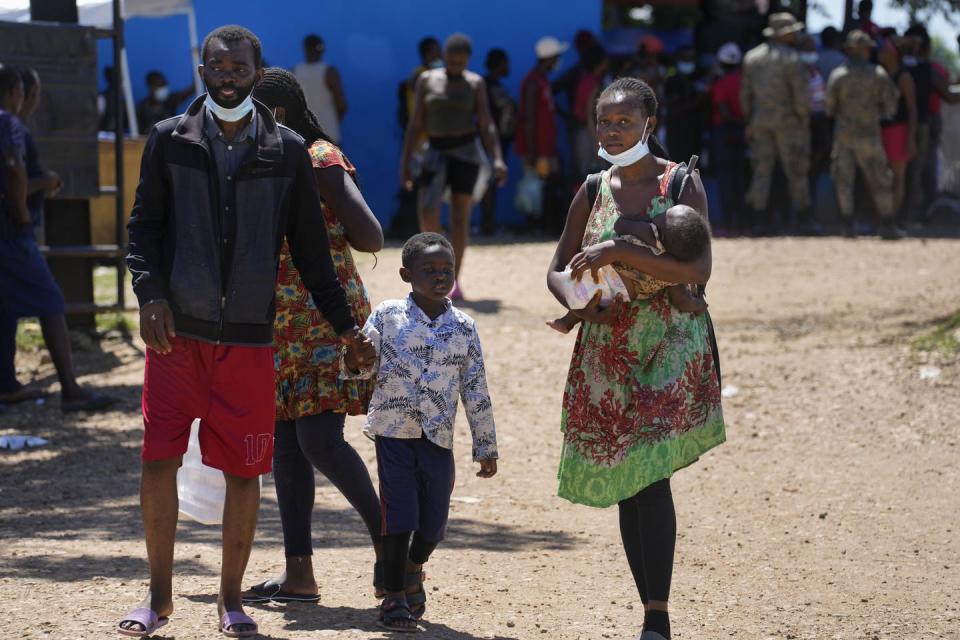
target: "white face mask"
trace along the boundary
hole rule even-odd
[[[444,65],[444,63],[442,59],[437,59],[430,63],[429,68],[434,69],[442,68]]]
[[[912,56],[904,56],[902,60],[904,65],[908,67],[913,67],[917,66],[918,62],[916,57]]]
[[[156,88],[153,92],[153,96],[156,100],[160,101],[164,101],[168,99],[170,95],[170,91],[169,86],[161,86],[163,87]]]
[[[677,63],[677,71],[681,74],[686,75],[690,75],[694,73],[696,67],[695,63],[684,61]]]
[[[241,104],[233,108],[226,108],[216,103],[208,93],[206,96],[204,104],[213,114],[218,119],[225,122],[235,122],[242,119],[254,110],[252,95],[248,95]]]
[[[800,52],[800,59],[805,63],[809,65],[815,64],[818,60],[818,52]]]
[[[649,154],[648,142],[649,134],[645,138],[642,134],[640,141],[635,145],[629,149],[618,154],[610,154],[600,145],[598,152],[598,156],[614,165],[622,167],[633,165],[644,157]],[[648,119],[644,123],[644,134],[646,134]]]

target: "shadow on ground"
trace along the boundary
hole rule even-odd
[[[37,433],[51,440],[49,445],[38,449],[0,453],[0,540],[23,542],[86,540],[142,541],[143,535],[137,496],[140,470],[139,450],[142,433],[140,411],[116,411],[110,422],[127,426],[108,429],[51,417]],[[4,554],[0,559],[0,576],[27,576],[59,582],[67,572],[74,580],[85,580],[98,575],[134,578],[147,574],[144,559],[125,556],[30,556],[27,549],[18,556]],[[445,547],[481,549],[493,552],[510,552],[527,549],[569,549],[577,538],[560,530],[541,530],[455,517],[450,522]],[[316,504],[313,521],[314,544],[318,549],[368,546],[371,540],[359,516],[344,501],[343,506]],[[257,544],[282,544],[282,531],[271,481],[264,482],[263,500],[257,534]],[[221,532],[219,526],[204,526],[181,517],[177,542],[220,544]],[[202,565],[188,561],[177,567],[177,573],[207,573]],[[124,397],[137,393],[140,387],[106,389]],[[52,412],[54,407],[36,408],[39,412]],[[66,562],[71,565],[71,572],[60,571]]]

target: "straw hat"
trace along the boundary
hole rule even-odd
[[[805,27],[804,23],[800,22],[791,14],[787,12],[780,12],[769,15],[768,27],[763,30],[764,37],[779,37],[803,30]]]

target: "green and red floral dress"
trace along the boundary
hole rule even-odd
[[[282,421],[329,411],[357,415],[366,413],[372,390],[372,383],[361,380],[338,380],[340,341],[332,327],[314,305],[312,298],[303,285],[290,255],[288,245],[284,242],[280,258],[277,289],[274,340],[274,354],[277,384],[276,391],[276,420]],[[322,209],[335,269],[357,322],[361,327],[371,312],[369,299],[354,262],[344,227],[325,204]],[[356,169],[337,146],[324,140],[318,140],[308,150],[315,169],[340,166],[352,176]]]
[[[648,298],[632,300],[612,325],[583,322],[575,344],[564,395],[561,423],[564,439],[559,473],[559,496],[572,502],[605,508],[632,496],[654,482],[667,478],[725,440],[720,390],[705,316],[696,317],[671,307],[665,288]],[[620,214],[609,185],[609,171],[605,172],[582,242],[583,248],[615,237],[613,227]],[[667,171],[646,215],[650,218],[672,206],[666,190],[674,164]]]

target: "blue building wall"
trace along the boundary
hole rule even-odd
[[[601,0],[277,0],[195,0],[199,37],[225,23],[239,23],[253,30],[261,39],[268,64],[290,68],[302,59],[301,39],[309,32],[319,33],[326,41],[326,60],[340,69],[350,108],[343,125],[343,143],[345,151],[358,168],[365,196],[380,220],[386,224],[393,215],[399,178],[398,161],[402,134],[396,123],[396,86],[420,63],[415,47],[422,36],[432,35],[443,41],[451,32],[466,32],[474,41],[474,54],[469,68],[482,73],[485,54],[492,47],[504,47],[511,59],[511,75],[505,82],[515,96],[522,76],[535,64],[534,42],[546,34],[570,42],[576,30],[586,28],[598,33],[601,25]],[[188,86],[193,80],[185,16],[157,19],[133,19],[127,23],[126,38],[135,99],[142,99],[146,92],[144,76],[149,69],[162,70],[174,89]],[[512,205],[512,186],[520,172],[516,158],[511,159],[511,185],[499,192],[499,222],[517,222]],[[111,62],[109,43],[101,45],[102,66]],[[562,69],[575,62],[576,55],[571,49],[561,62]]]

